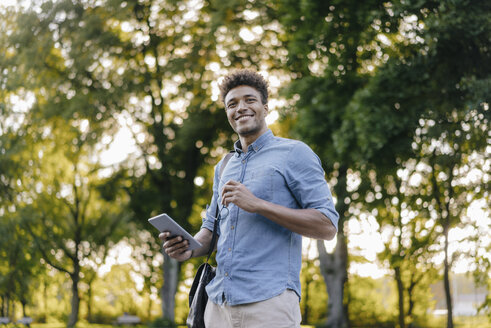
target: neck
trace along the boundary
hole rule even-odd
[[[247,153],[248,149],[249,146],[253,143],[262,135],[267,131],[267,127],[258,132],[258,133],[247,135],[239,135],[240,145],[241,143],[242,151],[245,153]]]

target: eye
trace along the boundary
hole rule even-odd
[[[245,100],[249,103],[253,103],[257,100],[254,98],[249,98]]]
[[[227,109],[232,109],[236,107],[236,103],[235,102],[231,102],[227,105]]]

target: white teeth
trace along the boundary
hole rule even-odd
[[[252,115],[242,115],[244,116],[240,116],[240,117],[236,119],[237,121],[242,120],[249,117],[252,117]]]

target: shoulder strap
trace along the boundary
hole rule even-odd
[[[219,175],[219,177],[220,179],[223,174],[223,172],[230,159],[235,153],[235,151],[231,151],[225,155],[223,162],[220,168]]]
[[[215,218],[213,232],[212,239],[210,245],[206,262],[208,262],[214,249],[217,237],[217,227],[220,219],[219,212],[219,206],[217,201],[217,204],[215,214]],[[220,179],[226,166],[231,157],[236,153],[232,151],[227,154],[226,154],[224,159],[221,165],[219,173],[219,177]]]

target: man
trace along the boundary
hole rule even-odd
[[[211,242],[215,213],[218,203],[223,214],[220,222],[216,256],[217,264],[217,275],[206,288],[209,298],[205,313],[205,324],[207,328],[238,327],[249,328],[300,327],[301,318],[299,304],[300,294],[301,244],[302,236],[328,240],[333,239],[337,230],[338,217],[319,159],[307,145],[299,141],[275,137],[264,120],[268,112],[268,98],[267,83],[258,73],[247,70],[241,70],[226,76],[220,86],[221,93],[229,123],[240,138],[235,144],[235,153],[226,166],[220,179],[218,175],[223,160],[216,167],[211,205],[208,209],[201,230],[194,236],[204,247],[193,252],[187,249],[189,243],[180,237],[168,239],[169,234],[164,232],[158,236],[164,241],[163,248],[168,255],[180,261],[206,254]]]

